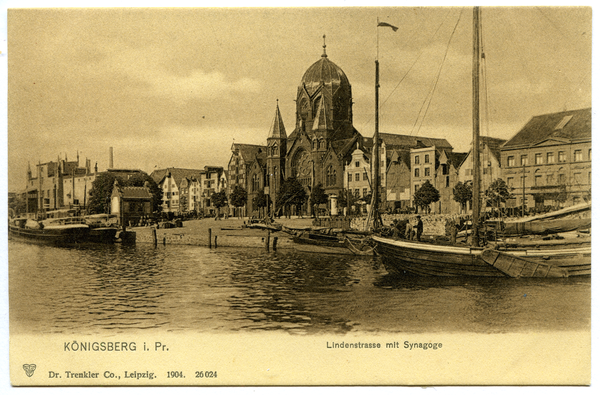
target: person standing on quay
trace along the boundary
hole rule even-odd
[[[417,241],[421,241],[421,236],[423,232],[423,223],[421,219],[421,216],[417,216],[417,222],[418,220],[416,227],[416,235]]]

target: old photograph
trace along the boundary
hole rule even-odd
[[[142,8],[8,8],[7,13],[7,82],[8,302],[10,341],[10,379],[13,386],[452,385],[589,385],[591,380],[592,266],[592,7],[567,6],[360,7]]]

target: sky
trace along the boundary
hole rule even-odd
[[[380,132],[446,138],[458,153],[468,151],[471,138],[472,9],[468,7],[290,7],[286,8],[157,8],[9,9],[8,14],[8,110],[7,155],[8,191],[23,189],[27,167],[65,157],[74,161],[79,153],[81,164],[88,158],[102,171],[108,167],[109,147],[114,147],[114,167],[140,169],[147,172],[166,167],[202,168],[207,165],[228,166],[231,143],[265,144],[278,103],[288,135],[295,127],[295,97],[304,72],[322,56],[324,41],[328,58],[344,70],[352,86],[354,126],[363,136],[372,137],[374,130],[374,100],[375,58],[380,61]],[[535,115],[591,107],[592,8],[547,7],[505,8],[483,7],[482,16],[485,61],[483,85],[482,135],[509,139]],[[399,27],[397,31],[376,27],[378,19]]]

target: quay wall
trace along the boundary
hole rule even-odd
[[[420,216],[423,222],[423,234],[427,235],[444,236],[446,231],[446,225],[449,220],[453,220],[457,222],[461,219],[471,218],[467,215],[449,214],[425,214]],[[390,226],[394,220],[402,221],[403,220],[412,220],[416,221],[417,214],[382,214],[382,221],[384,226]],[[353,229],[360,230],[364,230],[366,225],[366,217],[352,218],[351,227]]]

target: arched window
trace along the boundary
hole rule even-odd
[[[332,186],[336,185],[336,170],[332,168],[334,167],[331,165],[327,167],[326,174],[326,185],[328,186]]]
[[[272,155],[275,156],[279,155],[279,151],[277,143],[275,143],[272,148]]]
[[[257,192],[259,190],[260,186],[259,182],[259,178],[258,174],[254,174],[252,178],[252,190],[253,192]]]

